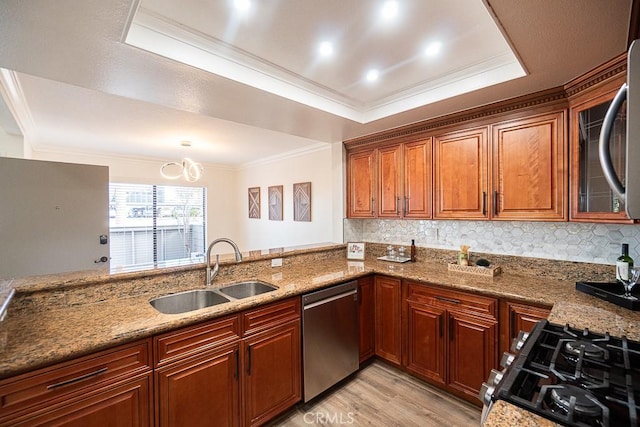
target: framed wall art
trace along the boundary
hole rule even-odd
[[[293,183],[293,199],[294,221],[302,221],[311,222],[311,182],[305,182],[303,183]]]
[[[248,189],[248,214],[249,218],[254,218],[258,219],[261,217],[260,198],[260,187],[254,187]]]
[[[283,219],[283,186],[281,185],[279,186],[274,186],[268,187],[268,193],[269,215],[269,220],[282,221]]]

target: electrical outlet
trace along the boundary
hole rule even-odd
[[[271,267],[281,267],[283,263],[283,259],[281,258],[275,258],[271,260]]]

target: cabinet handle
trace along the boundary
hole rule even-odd
[[[403,216],[406,216],[407,212],[407,199],[408,199],[405,195],[404,199],[403,208]]]
[[[248,346],[247,349],[247,374],[250,375],[251,373],[251,346]]]
[[[239,350],[237,347],[234,351],[235,359],[236,359],[235,362],[236,365],[235,370],[234,379],[238,380],[239,378],[239,372],[240,368],[239,363]]]
[[[399,217],[400,215],[400,211],[399,207],[400,203],[400,197],[397,197],[396,200],[396,213]]]
[[[494,215],[497,215],[498,213],[498,198],[499,194],[498,191],[494,191],[493,204],[493,211]]]
[[[449,320],[449,338],[451,342],[454,338],[454,321],[453,317],[450,317]]]
[[[441,315],[438,319],[439,327],[439,337],[442,338],[443,336],[443,319]]]
[[[93,372],[71,379],[52,384],[47,386],[47,390],[51,390],[81,381],[107,372],[108,368],[104,367]]]
[[[461,302],[460,300],[456,299],[439,296],[435,296],[436,299],[440,301],[448,302],[456,304],[460,304]]]
[[[482,215],[485,216],[487,215],[486,205],[487,193],[485,192],[483,192],[482,199]]]
[[[372,197],[370,206],[371,210],[371,213],[373,216],[374,212],[374,203],[375,199],[373,198]]]

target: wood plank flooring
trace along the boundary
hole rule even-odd
[[[308,404],[301,404],[269,424],[269,427],[347,426],[406,427],[424,427],[437,426],[458,427],[479,426],[481,412],[479,408],[452,396],[401,371],[380,362],[375,361],[343,383]]]

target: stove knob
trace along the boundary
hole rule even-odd
[[[503,372],[499,371],[495,369],[492,369],[487,382],[491,385],[496,385],[502,380],[503,376]]]
[[[505,352],[502,357],[500,364],[505,369],[509,367],[513,361],[514,361],[515,357],[514,355],[507,352]]]
[[[511,351],[515,353],[520,351],[524,345],[529,335],[529,333],[522,331],[520,331],[517,337],[513,340],[511,348]]]
[[[478,396],[483,405],[488,405],[492,402],[491,401],[495,388],[494,386],[489,384],[485,382],[482,383]]]

